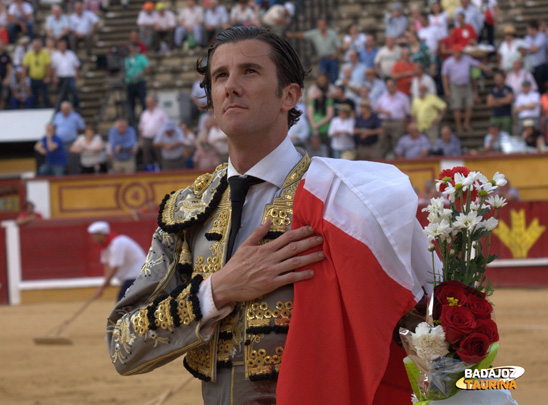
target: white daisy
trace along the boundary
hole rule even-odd
[[[507,205],[507,202],[505,198],[500,196],[501,195],[493,195],[488,198],[487,198],[486,202],[495,209],[499,209]]]

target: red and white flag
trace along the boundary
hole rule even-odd
[[[417,197],[407,177],[392,165],[369,162],[350,162],[339,159],[314,158],[296,193],[293,211],[293,229],[308,224],[324,238],[323,250],[327,259],[311,266],[315,273],[313,279],[294,284],[295,296],[291,324],[283,356],[277,391],[277,404],[409,404],[411,392],[402,361],[405,353],[392,342],[393,330],[398,322],[422,297],[425,289],[428,294],[431,290],[432,257],[427,248],[427,241],[416,218]]]

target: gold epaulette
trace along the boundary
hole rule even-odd
[[[158,226],[167,233],[176,233],[188,228],[192,225],[205,221],[217,206],[224,192],[228,188],[227,173],[227,163],[217,166],[213,173],[206,173],[198,177],[191,186],[173,192],[165,196],[160,206],[158,217]]]

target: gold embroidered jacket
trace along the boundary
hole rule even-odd
[[[201,282],[223,266],[230,225],[230,204],[226,165],[221,165],[211,174],[205,174],[197,178],[193,185],[168,195],[161,204],[158,219],[159,227],[154,234],[151,246],[139,277],[108,317],[107,333],[110,356],[118,372],[124,375],[146,373],[186,353],[183,365],[196,377],[206,381],[215,381],[217,367],[232,367],[234,362],[245,366],[245,379],[253,381],[275,379],[280,369],[285,340],[292,312],[293,286],[286,286],[255,300],[238,304],[231,314],[218,323],[211,339],[205,342],[200,333],[202,316],[197,295]],[[310,160],[306,154],[287,176],[279,196],[265,207],[263,217],[271,219],[271,227],[264,244],[278,236],[290,228],[294,195],[301,178],[308,168]]]

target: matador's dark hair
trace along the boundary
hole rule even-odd
[[[208,50],[207,57],[199,59],[196,66],[198,72],[204,76],[201,86],[205,91],[207,99],[206,109],[212,108],[211,87],[211,74],[210,67],[213,54],[220,45],[239,42],[245,40],[257,40],[262,41],[270,45],[272,51],[269,56],[275,65],[277,70],[278,86],[278,96],[281,96],[282,89],[292,83],[298,84],[302,89],[304,86],[304,78],[308,73],[303,67],[299,57],[295,50],[287,40],[262,27],[248,26],[236,26],[223,31],[218,34]],[[288,128],[296,123],[302,113],[294,107],[288,113]]]

